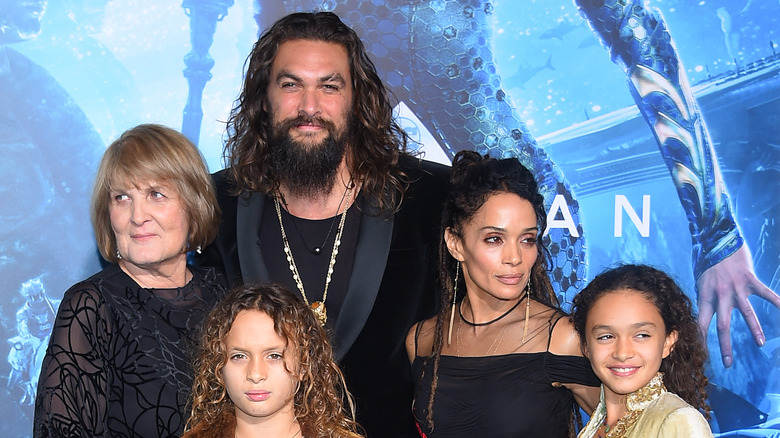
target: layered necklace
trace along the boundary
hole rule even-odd
[[[513,306],[504,313],[500,315],[492,320],[485,322],[481,322],[479,323],[470,321],[466,319],[462,312],[463,300],[458,307],[459,315],[462,321],[468,325],[476,327],[479,326],[485,326],[493,324],[506,317],[518,307],[523,300],[527,297],[528,293],[526,292]],[[530,304],[530,301],[527,302]]]
[[[298,235],[300,236],[301,242],[306,249],[310,252],[315,255],[320,255],[331,234],[333,230],[333,227],[338,217],[338,212],[340,209],[346,198],[346,194],[350,191],[346,189],[339,203],[336,211],[336,215],[330,220],[330,225],[328,229],[327,233],[321,244],[317,245],[310,249],[303,234],[298,228],[297,221],[293,220],[292,223]],[[282,198],[283,203],[285,198]]]
[[[328,290],[340,244],[351,196],[352,184],[347,187],[345,194],[346,201],[337,230],[331,255],[328,266],[322,298],[320,301],[315,301],[310,303],[304,289],[304,286],[292,253],[285,230],[282,219],[280,202],[278,197],[274,197],[274,202],[281,232],[286,259],[296,285],[305,303],[313,310],[322,326],[326,325],[327,319],[327,315],[325,303],[327,296]]]
[[[521,343],[524,344],[527,335],[530,312],[530,302],[531,282],[530,278],[525,287],[525,293],[509,310],[490,321],[477,323],[466,319],[462,312],[463,301],[461,301],[458,307],[458,312],[460,317],[463,322],[473,327],[486,326],[493,324],[504,318],[514,311],[524,299],[526,301],[525,316],[525,323]],[[501,333],[503,335],[503,328]]]

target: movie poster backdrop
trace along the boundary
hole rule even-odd
[[[424,158],[447,163],[458,150],[471,149],[498,157],[516,157],[537,174],[547,200],[549,232],[545,239],[553,259],[551,275],[556,292],[567,309],[574,294],[601,270],[622,261],[648,263],[670,272],[693,300],[716,302],[708,332],[710,395],[715,436],[767,437],[780,435],[780,310],[771,302],[780,282],[780,53],[780,3],[775,0],[492,0],[175,0],[0,0],[0,217],[0,338],[6,339],[0,370],[0,435],[10,437],[29,437],[38,371],[61,295],[69,286],[102,268],[87,214],[92,181],[102,150],[126,129],[143,122],[161,123],[179,129],[198,145],[213,172],[223,168],[224,123],[240,90],[244,61],[260,31],[288,12],[321,10],[334,11],[360,34],[383,80],[394,95],[398,119]],[[765,336],[754,336],[745,320],[753,317],[739,298],[746,295]],[[707,284],[703,279],[716,274],[720,280]]]

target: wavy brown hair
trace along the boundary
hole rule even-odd
[[[95,179],[91,200],[90,213],[98,248],[104,259],[113,263],[118,262],[116,240],[110,221],[109,209],[112,190],[125,189],[133,186],[138,187],[150,181],[170,184],[184,207],[188,217],[188,251],[200,247],[204,248],[215,239],[220,219],[220,213],[213,181],[202,156],[197,148],[182,134],[168,127],[156,124],[141,124],[126,131],[106,149],[100,163]]]
[[[443,233],[449,228],[454,235],[462,238],[464,226],[469,223],[479,210],[492,195],[507,193],[515,194],[531,203],[535,214],[538,228],[537,249],[537,259],[531,270],[531,289],[528,297],[553,308],[559,308],[559,304],[548,275],[549,265],[548,249],[542,245],[542,237],[546,229],[546,217],[543,197],[539,192],[537,183],[532,173],[515,158],[497,159],[481,155],[473,151],[459,151],[453,159],[450,180],[450,189],[444,203],[441,223],[438,264],[442,291],[440,295],[440,311],[437,313],[432,353],[425,361],[433,361],[433,375],[426,419],[429,428],[433,429],[433,411],[435,395],[438,382],[438,370],[445,337],[446,316],[450,314],[453,301],[463,298],[454,297],[455,291],[454,277],[459,266],[448,250]],[[458,286],[461,291],[465,291],[465,281],[461,275]]]
[[[625,264],[605,271],[598,275],[580,292],[573,298],[573,322],[582,342],[586,339],[586,324],[587,314],[597,300],[604,295],[622,289],[630,289],[639,293],[657,308],[664,322],[666,335],[676,330],[679,336],[669,355],[661,361],[660,371],[664,373],[664,385],[688,403],[701,411],[709,418],[710,409],[707,403],[707,395],[705,390],[708,380],[704,373],[704,367],[708,356],[706,348],[689,299],[673,279],[663,271],[647,265]]]
[[[294,412],[301,427],[303,436],[324,437],[334,437],[356,436],[361,427],[354,421],[354,403],[346,387],[343,375],[334,360],[331,346],[325,331],[312,311],[303,302],[281,285],[273,283],[257,285],[246,285],[235,288],[211,311],[204,324],[201,344],[195,362],[195,375],[191,400],[191,413],[186,429],[200,428],[208,430],[210,425],[224,424],[226,418],[234,417],[235,408],[226,390],[222,370],[228,359],[225,340],[237,315],[242,311],[257,310],[269,315],[273,320],[276,333],[294,347],[287,350],[298,352],[294,362],[298,368],[287,372],[301,376],[294,398]]]
[[[353,177],[362,183],[361,192],[381,210],[394,210],[398,208],[406,188],[405,176],[397,166],[400,154],[406,152],[408,137],[393,118],[388,92],[379,77],[373,63],[368,57],[363,44],[356,33],[331,12],[293,13],[282,18],[265,31],[255,44],[245,64],[245,76],[243,88],[229,116],[227,130],[228,138],[223,155],[230,168],[230,174],[235,183],[234,192],[253,191],[268,193],[278,189],[280,181],[268,158],[268,144],[273,132],[272,116],[268,101],[271,68],[280,46],[287,41],[306,40],[334,43],[344,47],[348,56],[353,93],[351,130],[347,134],[347,163]]]

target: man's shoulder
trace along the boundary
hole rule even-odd
[[[414,181],[415,177],[421,178],[447,181],[450,173],[450,166],[427,160],[407,154],[402,154],[399,158],[398,167]]]
[[[418,197],[426,197],[430,196],[439,197],[443,197],[446,192],[449,183],[450,167],[443,164],[408,155],[402,155],[399,159],[399,168],[406,176],[406,180],[408,181],[407,196]]]
[[[234,185],[232,182],[232,178],[230,174],[230,168],[225,168],[223,169],[212,173],[212,178],[217,189],[218,195],[227,194],[231,193],[231,190]]]
[[[447,193],[450,170],[449,166],[403,154],[399,160],[399,169],[404,172],[406,180],[408,184],[401,203],[401,207],[398,213],[407,214],[420,218],[427,215],[435,219],[439,217],[441,205]]]
[[[237,191],[234,179],[230,168],[226,168],[213,173],[212,176],[216,191],[216,197],[219,205],[222,210],[223,218],[230,211],[234,211],[240,196]]]

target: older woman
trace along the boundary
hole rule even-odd
[[[187,265],[187,251],[198,251],[214,239],[219,221],[219,213],[210,175],[197,148],[179,133],[160,125],[141,125],[127,131],[106,150],[98,169],[91,202],[91,217],[100,254],[112,264],[93,276],[71,287],[63,296],[42,366],[35,408],[34,437],[81,436],[85,437],[116,436],[159,437],[180,436],[186,421],[185,407],[191,383],[188,352],[197,336],[203,318],[224,293],[224,278],[212,269],[202,269]]]

